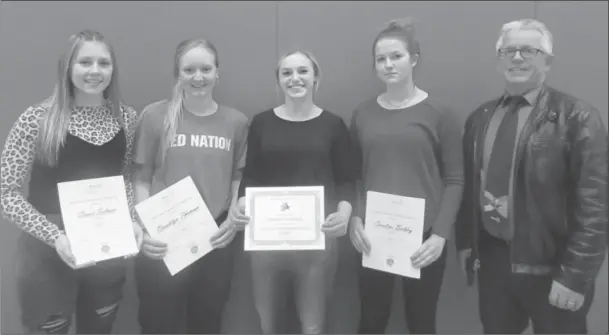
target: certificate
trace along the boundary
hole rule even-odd
[[[168,251],[163,260],[172,276],[179,272],[213,250],[210,239],[219,229],[215,221],[190,176],[188,176],[136,205],[136,210],[145,228],[152,238],[168,243]]]
[[[306,186],[304,187],[247,187],[245,193],[246,213],[251,219],[244,232],[244,250],[248,251],[263,250],[325,250],[325,235],[321,231],[321,227],[324,221],[324,186]]]
[[[135,254],[139,252],[133,228],[132,220],[128,205],[123,176],[106,177],[58,183],[58,192],[61,212],[66,234],[77,266],[92,262],[99,262],[110,259]]]
[[[425,199],[400,196],[383,193],[368,191],[366,208],[365,231],[371,245],[371,251],[369,255],[363,255],[361,264],[365,267],[412,278],[420,278],[420,269],[413,267],[410,258],[422,245],[424,224]]]

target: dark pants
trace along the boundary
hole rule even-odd
[[[235,252],[238,246],[242,244],[242,233],[239,233],[231,244],[224,248],[215,249],[172,277],[162,260],[152,260],[142,254],[138,255],[135,262],[135,275],[139,300],[139,321],[142,334],[172,334],[183,333],[182,327],[183,315],[186,322],[186,333],[195,334],[221,334],[222,317],[226,302],[229,298]],[[221,222],[224,218],[218,218],[217,222]]]
[[[533,326],[533,330],[535,334],[560,333],[582,334],[587,333],[587,314],[590,308],[594,294],[594,286],[586,293],[584,305],[577,311],[562,310],[553,306],[549,303],[549,296],[553,280],[551,275],[538,275],[511,273],[510,250],[507,243],[482,232],[479,244],[480,258],[480,268],[478,272],[479,305],[480,315],[484,333],[488,334],[505,333],[518,334],[526,330],[531,319]]]
[[[69,329],[73,313],[76,317],[76,334],[109,334],[115,321],[119,303],[122,298],[122,288],[126,278],[126,261],[121,258],[101,262],[94,266],[77,270],[72,269],[62,261],[54,249],[26,233],[22,233],[19,239],[17,254],[19,258],[16,264],[17,285],[23,325],[27,333],[67,334]]]
[[[436,315],[437,305],[441,289],[446,262],[446,246],[440,257],[433,263],[426,267],[421,269],[421,279],[401,278],[407,325],[411,334],[434,334],[436,330]],[[358,334],[380,334],[385,332],[391,312],[395,275],[367,268],[361,267],[359,273],[359,288],[361,304],[361,312],[359,329]],[[426,232],[424,239],[428,238],[430,234]]]

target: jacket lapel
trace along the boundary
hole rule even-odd
[[[538,99],[522,129],[518,138],[514,168],[514,176],[518,172],[525,148],[532,133],[538,129],[541,124],[547,117],[549,110],[549,106],[548,102],[550,93],[544,85]]]

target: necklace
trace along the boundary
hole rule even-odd
[[[413,98],[414,97],[411,97],[407,98],[398,103],[397,104],[386,99],[385,100],[386,103],[393,107],[400,108],[402,108],[406,106],[410,103]]]
[[[413,99],[416,97],[412,96],[401,101],[402,102],[395,103],[388,100],[381,95],[377,99],[380,104],[390,108],[391,109],[400,109],[408,107]]]

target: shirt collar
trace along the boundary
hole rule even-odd
[[[528,91],[521,96],[523,96],[530,106],[534,106],[538,99],[543,88],[543,85],[540,86],[534,89]],[[502,104],[506,102],[506,100],[510,97],[509,93],[505,92],[501,100]]]

